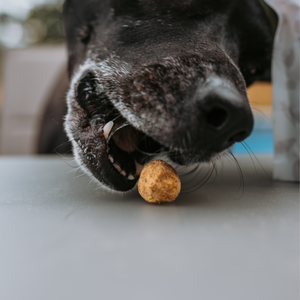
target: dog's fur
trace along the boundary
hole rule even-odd
[[[138,179],[135,162],[143,164],[162,151],[168,154],[172,160],[183,165],[208,161],[226,150],[235,142],[241,141],[250,134],[253,124],[245,87],[270,71],[273,35],[272,27],[266,12],[266,6],[259,0],[122,0],[67,0],[64,9],[64,20],[69,53],[69,72],[72,79],[67,97],[68,111],[65,123],[65,128],[72,143],[75,156],[84,171],[112,190],[125,191],[131,189]],[[112,119],[115,124],[108,140],[103,136],[103,126]],[[228,120],[229,126],[217,118],[227,118],[228,114],[233,120]],[[211,110],[215,115],[211,117]]]

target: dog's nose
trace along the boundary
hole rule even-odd
[[[198,100],[199,118],[206,129],[205,131],[205,139],[206,145],[210,150],[218,152],[228,148],[236,142],[240,142],[249,136],[253,128],[253,118],[248,100],[246,94],[241,94],[232,83],[225,79],[214,79],[213,82],[209,82],[200,93]]]

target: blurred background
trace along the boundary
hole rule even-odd
[[[63,0],[0,0],[0,155],[27,155],[39,153],[66,153],[68,149],[65,136],[55,138],[55,129],[62,128],[62,117],[65,111],[55,112],[49,104],[50,97],[54,101],[64,101],[64,96],[66,92],[62,83],[66,83],[67,77],[66,72],[67,56],[64,41],[64,32],[62,22],[62,12]],[[271,119],[272,91],[271,83],[266,81],[256,83],[247,89],[255,117],[255,127],[252,135],[247,139],[245,144],[236,144],[233,148],[234,154],[248,154],[247,145],[256,154],[273,153],[273,145]]]
[[[66,79],[66,51],[64,41],[64,32],[62,22],[62,14],[63,0],[0,0],[0,154],[32,154],[45,152],[45,148],[53,145],[43,145],[44,149],[40,149],[41,132],[45,133],[44,115],[52,117],[54,126],[62,127],[62,112],[57,116],[47,107],[49,98],[53,97],[53,93],[58,87],[59,82]],[[63,101],[65,91],[61,91],[61,95],[59,100]],[[57,142],[53,141],[55,146]]]
[[[63,43],[63,28],[61,18],[63,0],[12,0],[10,1],[0,0],[0,45],[2,49],[27,47],[35,44],[44,43]]]

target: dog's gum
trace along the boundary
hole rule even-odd
[[[138,190],[140,194],[147,202],[161,204],[159,203],[171,202],[175,200],[178,196],[180,192],[181,188],[181,182],[174,168],[165,162],[161,160],[155,160],[145,166],[141,173],[140,178],[138,184]]]

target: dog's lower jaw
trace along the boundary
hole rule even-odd
[[[89,169],[85,166],[79,153],[79,146],[75,143],[72,142],[73,148],[74,157],[76,162],[81,169],[86,175],[90,177],[93,182],[97,184],[98,188],[107,192],[108,192],[123,193],[110,188],[102,183],[94,177],[94,176]]]
[[[81,169],[87,176],[91,178],[92,182],[93,182],[98,185],[98,189],[106,192],[123,195],[125,193],[130,191],[120,191],[112,188],[98,180],[92,173],[85,165],[83,162],[81,157],[79,153],[78,145],[75,144],[77,143],[73,143],[73,147],[74,157],[76,162]]]

